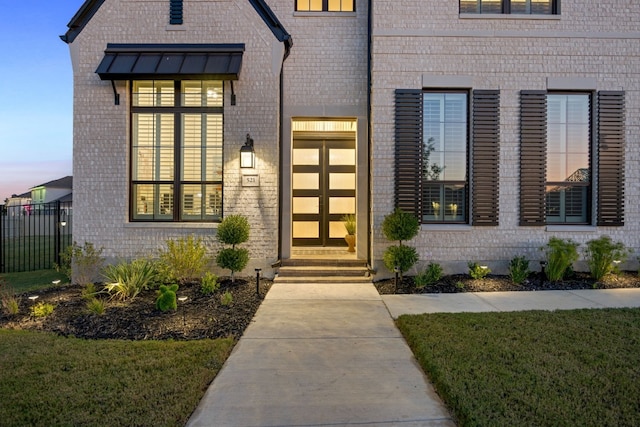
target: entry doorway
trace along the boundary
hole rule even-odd
[[[292,155],[292,246],[346,246],[344,239],[346,232],[342,219],[344,215],[356,213],[356,143],[355,132],[305,132],[294,132]],[[345,122],[329,122],[344,125]],[[312,122],[323,123],[326,129],[326,122]]]

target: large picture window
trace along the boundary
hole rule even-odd
[[[423,183],[423,222],[466,222],[467,218],[466,210],[467,190],[468,186],[467,177],[468,125],[468,93],[448,93],[428,92],[423,94]]]
[[[460,0],[460,13],[497,14],[533,14],[544,15],[559,14],[559,0]]]
[[[546,223],[588,223],[590,219],[590,186],[591,178],[590,155],[591,138],[590,134],[590,94],[547,94],[547,157],[546,180]]]
[[[131,189],[131,218],[135,221],[218,221],[222,215],[223,162],[223,86],[221,81],[136,81],[132,82]]]

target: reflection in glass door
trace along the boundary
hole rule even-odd
[[[341,218],[346,214],[355,214],[356,164],[355,139],[329,139],[325,140],[303,139],[295,139],[293,143],[292,161],[293,165],[292,182],[292,229],[294,246],[346,246],[344,239],[346,232]]]

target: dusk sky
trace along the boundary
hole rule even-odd
[[[21,0],[3,3],[5,20],[0,29],[0,50],[4,53],[0,63],[0,92],[2,100],[0,104],[0,203],[13,194],[19,194],[27,191],[32,187],[57,178],[72,174],[72,103],[73,95],[71,62],[68,47],[58,36],[66,32],[68,23],[85,0]]]

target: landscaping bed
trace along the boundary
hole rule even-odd
[[[396,287],[394,279],[383,280],[375,283],[376,288],[380,294],[407,294],[440,293],[479,292],[514,291],[568,290],[587,289],[600,289],[633,288],[640,287],[640,277],[636,271],[626,271],[621,273],[608,275],[599,281],[593,280],[588,273],[576,272],[571,274],[569,278],[558,281],[549,281],[539,273],[531,273],[528,278],[521,284],[514,284],[509,275],[490,275],[481,279],[474,279],[465,274],[460,274],[444,276],[435,283],[421,288],[416,287],[413,276],[405,276]]]
[[[19,295],[20,312],[15,315],[0,313],[0,328],[20,330],[34,330],[51,332],[64,336],[93,339],[158,340],[192,340],[208,338],[234,337],[238,339],[249,324],[272,282],[260,279],[260,298],[256,294],[256,278],[235,279],[233,285],[229,279],[220,279],[220,289],[208,295],[203,294],[199,283],[182,284],[177,292],[178,299],[186,297],[184,301],[178,300],[177,311],[162,312],[155,308],[157,293],[153,290],[144,291],[132,300],[121,302],[102,295],[105,306],[104,314],[91,313],[87,307],[87,299],[82,297],[83,287],[78,285],[56,286]],[[30,308],[39,303],[48,303],[54,306],[53,312],[45,317],[34,317]],[[222,297],[227,291],[232,295],[231,302],[225,305]],[[39,297],[33,300],[28,297]]]

